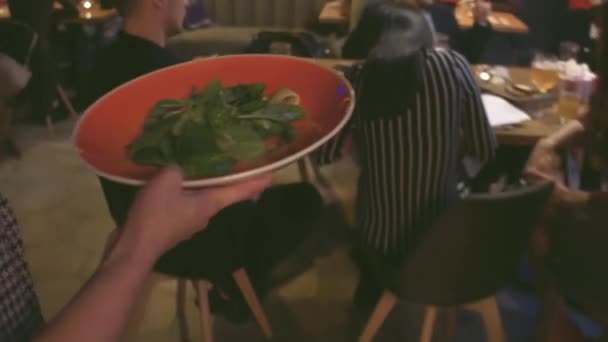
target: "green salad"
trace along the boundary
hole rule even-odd
[[[210,82],[202,91],[193,90],[190,96],[184,99],[167,99],[159,101],[148,114],[141,135],[126,147],[129,158],[137,164],[151,166],[163,166],[174,164],[180,165],[186,178],[200,178],[226,175],[231,172],[238,161],[253,161],[289,144],[298,133],[292,126],[293,122],[304,118],[306,113],[299,105],[299,96],[289,89],[281,89],[269,98],[264,97],[265,84],[246,84],[229,87],[223,87],[220,81]],[[275,137],[278,142],[269,148],[268,140]]]

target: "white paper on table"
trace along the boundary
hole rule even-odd
[[[482,100],[488,116],[489,121],[492,127],[515,125],[532,119],[527,114],[504,99],[495,95],[487,94],[482,94]]]

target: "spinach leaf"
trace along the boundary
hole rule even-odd
[[[208,126],[194,123],[190,123],[184,126],[180,136],[175,136],[173,141],[175,157],[178,163],[189,160],[192,156],[214,154],[220,152],[215,141],[215,132]]]
[[[239,115],[238,118],[242,120],[245,119],[258,119],[275,121],[284,123],[288,123],[294,121],[304,118],[306,114],[304,110],[298,106],[286,104],[269,104],[261,109],[251,114],[247,114]]]
[[[246,120],[253,122],[255,128],[264,140],[275,136],[280,136],[284,132],[285,128],[285,124],[269,120],[259,119],[261,120]]]
[[[129,154],[130,154],[137,150],[148,147],[158,147],[163,141],[173,128],[175,124],[180,118],[177,116],[173,116],[168,118],[160,120],[145,127],[143,133],[137,138],[127,147]]]
[[[268,116],[278,121],[287,122],[295,121],[304,118],[306,114],[304,110],[300,107],[295,105],[285,104],[270,104],[262,110],[263,115]]]
[[[251,128],[241,125],[234,125],[223,130],[216,132],[216,142],[219,149],[223,152],[237,160],[248,161],[256,159],[262,156],[266,153],[266,146],[264,140]]]
[[[265,85],[260,83],[248,85],[239,85],[228,88],[224,90],[224,99],[228,104],[239,107],[245,104],[255,101],[262,100],[265,88]]]
[[[151,125],[167,117],[172,115],[176,115],[182,112],[185,108],[184,102],[179,100],[174,100],[166,99],[158,102],[153,108],[149,114],[145,123],[145,125]]]
[[[255,100],[250,102],[249,102],[239,106],[238,109],[240,113],[250,113],[259,110],[263,108],[267,105],[268,102],[264,100]]]
[[[195,155],[181,163],[182,172],[186,178],[192,178],[213,177],[225,175],[233,169],[235,162],[235,160],[225,154],[218,153],[216,154],[211,154]]]
[[[265,84],[238,85],[233,87],[223,88],[220,81],[210,82],[200,93],[194,88],[185,100],[161,100],[151,110],[144,124],[143,133],[126,147],[129,158],[135,162],[144,165],[163,166],[178,162],[187,178],[211,177],[225,175],[233,169],[237,161],[250,161],[261,157],[270,152],[266,144],[268,138],[279,137],[279,144],[275,146],[274,150],[282,149],[297,133],[290,123],[305,117],[305,112],[300,107],[284,103],[270,103],[264,96]],[[285,94],[292,95],[290,90],[281,90]]]

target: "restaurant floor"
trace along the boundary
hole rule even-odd
[[[29,263],[45,316],[52,317],[70,299],[96,268],[105,239],[113,226],[108,214],[96,177],[78,160],[68,141],[73,122],[67,122],[57,125],[54,139],[42,127],[18,127],[19,141],[24,153],[22,160],[3,162],[0,166],[0,190],[8,197],[16,211],[21,226]],[[325,216],[311,240],[296,252],[295,256],[277,271],[277,277],[287,279],[264,300],[264,305],[278,341],[353,341],[365,319],[351,310],[350,301],[356,279],[356,272],[348,257],[348,248],[343,241],[345,223],[335,206]],[[137,334],[129,341],[178,341],[179,334],[175,317],[175,281],[156,279],[143,322]],[[519,291],[509,289],[499,293],[499,300],[509,341],[530,341],[534,326],[536,303],[532,297]],[[395,310],[381,331],[378,341],[414,341],[419,333],[420,309],[404,303]],[[323,170],[333,184],[347,218],[352,218],[354,195],[355,168],[352,162],[346,161]],[[218,317],[215,321],[216,341],[262,341],[259,330],[253,322],[238,327]],[[484,341],[480,318],[471,312],[459,315],[458,326],[458,341]],[[192,341],[201,341],[196,306],[190,289],[187,304],[187,313]],[[290,167],[276,176],[279,183],[298,179],[296,168]],[[598,331],[582,317],[580,321],[588,334],[595,335]]]

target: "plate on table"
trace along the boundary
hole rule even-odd
[[[224,185],[275,171],[309,154],[338,133],[350,119],[355,103],[354,92],[349,82],[336,71],[319,65],[312,61],[294,57],[273,55],[235,55],[198,60],[169,67],[140,77],[117,88],[101,98],[84,112],[74,131],[73,142],[81,159],[100,176],[119,183],[137,186],[143,185],[165,165],[179,164],[185,174],[184,188],[195,188]],[[275,95],[287,92],[298,99],[277,104]]]

